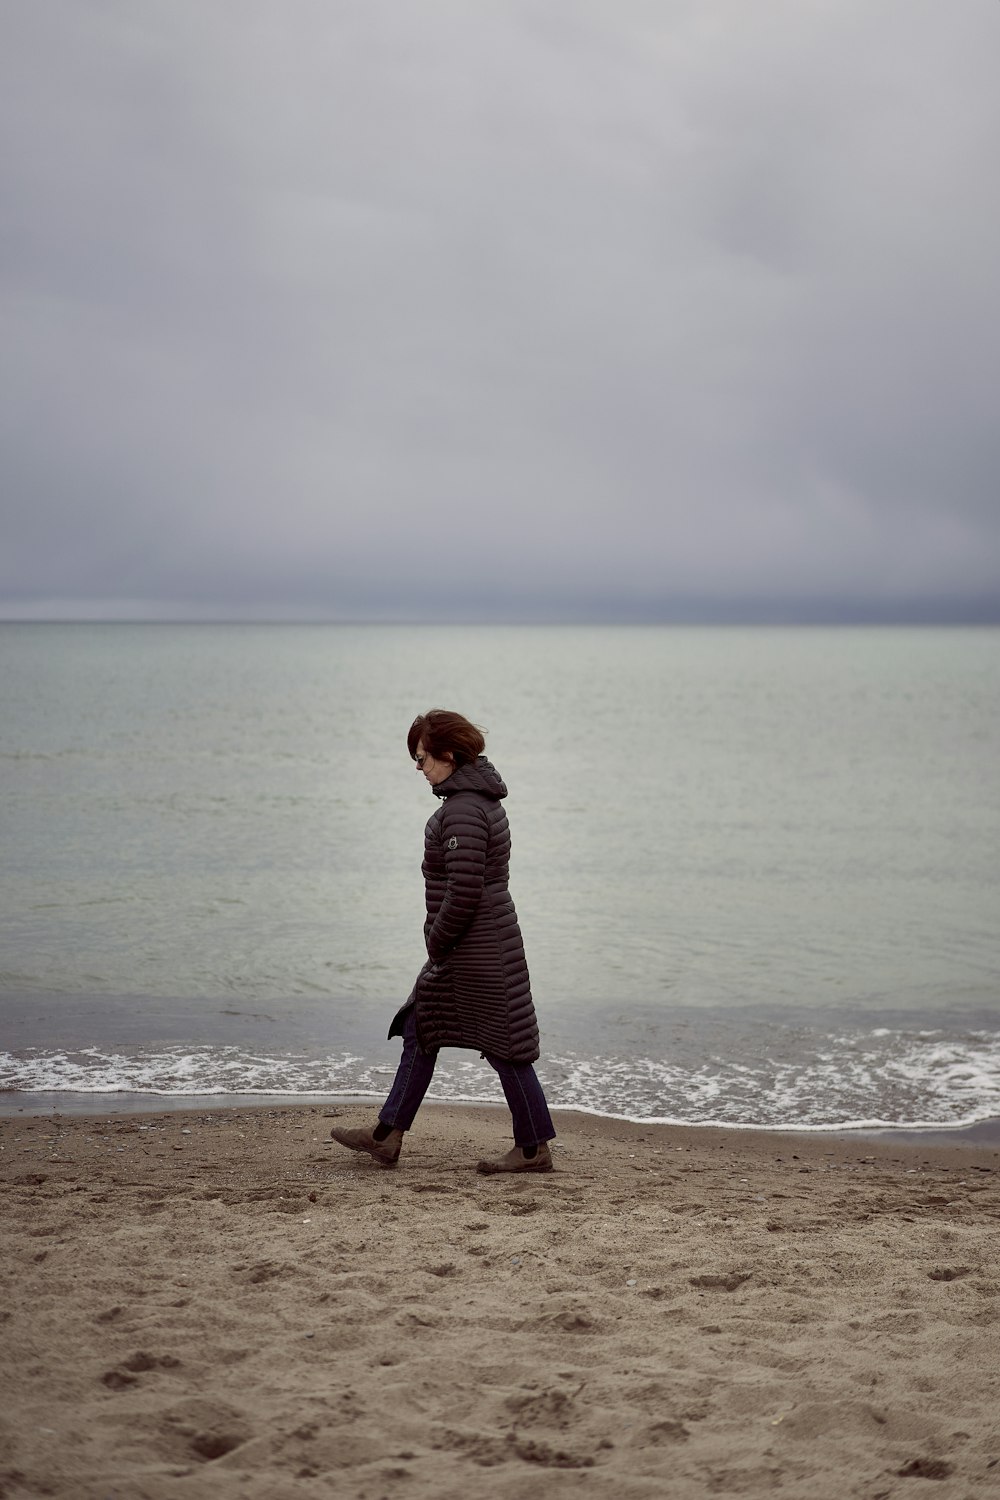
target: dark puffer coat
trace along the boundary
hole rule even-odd
[[[504,782],[484,755],[459,768],[433,790],[443,803],[426,824],[423,865],[427,915],[424,930],[428,961],[418,976],[413,992],[394,1020],[388,1036],[401,1034],[408,1008],[415,1004],[418,1043],[429,1054],[444,1046],[466,1047],[511,1062],[534,1062],[539,1055],[539,1038],[521,933],[508,887],[510,831],[502,800],[508,794]]]

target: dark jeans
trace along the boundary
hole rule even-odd
[[[541,1086],[531,1063],[516,1064],[486,1055],[486,1059],[497,1072],[512,1115],[514,1143],[518,1146],[529,1146],[552,1139],[556,1134]],[[403,1051],[391,1090],[379,1116],[381,1123],[406,1131],[410,1128],[433,1076],[436,1057],[421,1052],[416,1038],[415,1009],[412,1005],[407,1015],[403,1038]]]

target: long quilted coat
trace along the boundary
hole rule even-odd
[[[522,938],[508,884],[510,831],[502,800],[508,794],[504,782],[485,756],[458,768],[433,790],[443,803],[426,824],[423,865],[427,914],[424,931],[428,959],[405,1006],[395,1016],[389,1036],[401,1034],[408,1008],[415,1004],[418,1041],[422,1050],[431,1054],[444,1045],[468,1048],[511,1062],[533,1062],[539,1056],[539,1038]]]

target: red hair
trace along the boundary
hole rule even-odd
[[[422,743],[424,751],[437,760],[445,759],[450,754],[457,767],[475,759],[485,748],[484,732],[459,713],[440,709],[433,709],[415,718],[407,734],[407,748],[412,760],[416,758],[418,744]]]

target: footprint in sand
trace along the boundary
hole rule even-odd
[[[681,1421],[670,1419],[661,1419],[647,1427],[640,1437],[640,1446],[652,1445],[656,1446],[687,1441],[690,1435],[688,1430]]]
[[[949,1477],[954,1471],[954,1466],[943,1460],[928,1458],[914,1458],[904,1465],[897,1472],[900,1477],[918,1477],[937,1480],[943,1480]]]
[[[564,1331],[574,1333],[591,1333],[597,1331],[597,1326],[592,1318],[584,1313],[568,1309],[551,1316],[541,1318],[537,1321],[539,1326],[545,1326],[556,1327]]]
[[[137,1351],[117,1367],[105,1371],[100,1378],[103,1384],[113,1390],[122,1390],[138,1384],[137,1375],[151,1371],[177,1369],[182,1361],[171,1355],[156,1356],[144,1351]]]
[[[445,1449],[459,1452],[481,1467],[491,1467],[517,1459],[544,1467],[575,1469],[594,1467],[594,1457],[555,1448],[543,1441],[519,1437],[512,1432],[501,1438],[492,1434],[445,1429],[432,1446],[439,1450]]]
[[[196,1398],[180,1403],[168,1411],[163,1412],[159,1418],[161,1434],[183,1445],[188,1455],[209,1462],[219,1459],[243,1445],[254,1436],[254,1431],[242,1412],[224,1403]]]
[[[732,1293],[751,1278],[752,1272],[732,1272],[724,1274],[705,1274],[690,1278],[690,1285],[697,1288],[725,1290]]]
[[[261,1284],[272,1279],[297,1275],[296,1268],[288,1263],[280,1263],[269,1261],[263,1261],[251,1266],[241,1264],[232,1266],[231,1270],[236,1277],[248,1284]]]
[[[122,1368],[127,1371],[135,1373],[142,1373],[158,1369],[174,1369],[180,1366],[181,1361],[173,1355],[156,1356],[144,1351],[138,1351],[122,1363]]]
[[[563,1431],[576,1420],[578,1415],[573,1409],[574,1395],[557,1388],[553,1388],[542,1392],[516,1393],[507,1397],[504,1402],[505,1407],[516,1415],[522,1423],[532,1426],[551,1426]]]
[[[217,1459],[238,1448],[247,1439],[239,1433],[213,1430],[197,1434],[191,1439],[190,1446],[192,1452],[208,1461]]]

